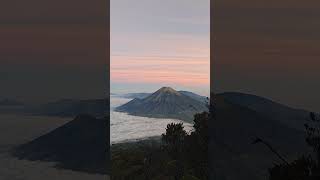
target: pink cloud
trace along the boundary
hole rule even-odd
[[[141,83],[167,83],[188,86],[209,86],[210,66],[210,47],[209,34],[205,35],[164,33],[144,33],[142,34],[136,33],[132,36],[127,34],[116,34],[116,32],[111,35],[111,80],[114,82]]]
[[[116,56],[112,57],[111,66],[111,80],[119,82],[135,82],[139,83],[143,82],[148,83],[170,83],[182,85],[205,85],[209,84],[209,59],[202,57],[198,58],[160,57],[138,57]]]

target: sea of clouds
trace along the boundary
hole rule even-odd
[[[188,133],[193,130],[192,124],[186,123],[180,120],[172,119],[163,119],[133,116],[125,113],[115,112],[114,109],[115,108],[130,101],[131,99],[124,98],[113,96],[109,99],[111,100],[110,112],[111,144],[130,141],[134,141],[144,139],[151,137],[159,136],[164,133],[166,128],[167,124],[172,123],[176,123],[183,122],[184,124],[185,129]]]

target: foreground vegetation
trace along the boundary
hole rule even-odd
[[[317,116],[313,113],[310,114],[311,119],[309,123],[305,124],[306,138],[306,142],[309,147],[314,151],[310,153],[303,155],[295,160],[291,162],[287,162],[285,159],[284,162],[280,164],[277,164],[269,170],[270,175],[269,180],[320,180],[320,119],[316,117]]]
[[[194,116],[194,131],[189,134],[185,131],[182,123],[175,124],[173,123],[167,125],[166,132],[159,139],[151,139],[133,143],[127,143],[111,146],[111,153],[112,162],[111,171],[111,179],[116,180],[179,180],[208,180],[208,129],[209,113],[205,112]]]

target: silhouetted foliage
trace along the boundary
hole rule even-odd
[[[197,177],[201,177],[203,179],[207,179],[208,173],[208,159],[209,129],[208,124],[209,126],[209,113],[205,112],[203,112],[203,113],[195,115],[194,124],[194,131],[189,135],[187,139],[187,143],[186,143],[188,148],[186,148],[187,153],[186,156],[194,170],[194,172]]]
[[[197,177],[201,179],[208,179],[208,149],[209,135],[208,130],[209,112],[202,112],[204,113],[194,115],[194,130],[188,135],[183,128],[183,124],[170,124],[167,126],[166,133],[162,135],[162,140],[164,143],[164,147],[168,152],[174,160],[171,164],[176,179],[181,179],[185,175]]]
[[[305,124],[306,134],[306,141],[309,146],[312,147],[313,151],[315,152],[317,157],[318,163],[320,162],[320,120],[316,117],[315,113],[310,113],[311,120],[310,124]]]
[[[313,150],[316,156],[316,160],[314,160],[312,155],[303,156],[294,161],[290,163],[285,163],[276,165],[269,170],[270,177],[268,178],[271,180],[311,180],[320,179],[320,121],[317,117],[315,113],[310,113],[310,123],[305,123],[306,137],[306,142]]]
[[[162,140],[164,143],[164,148],[166,149],[173,159],[178,159],[179,154],[182,152],[183,148],[183,144],[185,139],[187,135],[187,132],[184,130],[183,123],[173,124],[175,123],[171,123],[167,125],[166,132],[165,134],[162,134]]]
[[[311,178],[312,176],[312,171],[316,168],[316,164],[310,156],[308,157],[303,156],[289,164],[282,164],[276,165],[271,169],[269,171],[270,175],[269,179],[272,180],[306,180]]]

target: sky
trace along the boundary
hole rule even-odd
[[[316,0],[303,1],[297,0],[263,0],[216,0],[211,4],[215,7],[212,20],[214,42],[212,49],[213,63],[209,63],[210,48],[209,43],[209,0],[138,0],[111,0],[111,87],[114,92],[152,92],[163,86],[171,86],[177,89],[191,90],[205,95],[209,90],[209,64],[212,68],[212,87],[213,92],[237,91],[260,95],[291,106],[320,112],[320,70],[320,55],[319,51],[320,37],[320,2]],[[105,96],[106,86],[109,78],[107,74],[108,57],[106,53],[106,30],[105,26],[107,9],[104,0],[67,0],[8,0],[0,3],[0,99],[9,97],[25,100],[49,101],[64,98],[92,98]]]
[[[1,1],[0,11],[0,100],[4,98],[11,98],[29,102],[33,101],[40,102],[54,101],[63,98],[68,98],[85,99],[106,96],[106,85],[108,81],[107,73],[109,68],[107,66],[106,41],[107,8],[105,0],[91,0],[90,3],[86,0],[31,0],[25,1],[15,0]]]
[[[210,11],[209,0],[139,0],[135,1],[129,0],[111,0],[111,92],[116,93],[143,92],[151,92],[155,91],[163,86],[170,86],[178,90],[189,90],[204,95],[208,95],[210,90]]]
[[[233,91],[242,92],[259,95],[293,107],[306,109],[313,111],[320,112],[320,73],[319,69],[320,65],[320,53],[319,49],[320,39],[320,2],[312,0],[308,1],[302,1],[294,0],[290,1],[282,0],[270,0],[266,1],[246,0],[241,1],[233,0],[216,0],[214,5],[213,32],[214,43],[213,44],[213,63],[212,67],[213,77],[212,91],[217,92]]]

